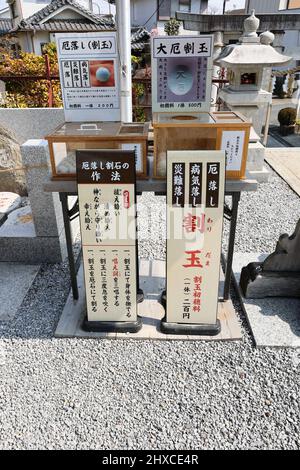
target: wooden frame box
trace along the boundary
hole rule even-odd
[[[97,122],[93,123],[67,122],[60,126],[51,134],[45,137],[48,142],[49,146],[52,174],[52,180],[71,180],[76,179],[76,165],[75,154],[76,150],[97,149],[105,149],[136,150],[136,173],[138,178],[147,178],[147,161],[148,139],[149,123],[132,123],[110,122]]]
[[[188,115],[167,113],[155,113],[153,117],[154,139],[154,177],[160,179],[166,178],[166,154],[168,150],[225,150],[226,154],[226,177],[229,179],[241,179],[245,177],[251,123],[245,117],[238,113],[229,111],[222,112],[198,113]]]

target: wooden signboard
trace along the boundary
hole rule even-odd
[[[211,95],[213,60],[213,35],[208,35],[204,36],[158,36],[152,38],[152,108],[153,112],[165,112],[184,113],[209,111],[211,104]]]
[[[77,175],[80,219],[87,307],[87,318],[83,327],[90,331],[139,331],[141,323],[137,316],[137,271],[136,248],[135,171],[134,151],[118,151],[110,150],[90,151],[76,151]]]
[[[120,121],[120,85],[119,64],[116,32],[110,32],[82,33],[64,33],[56,34],[57,48],[61,84],[65,115],[66,121]]]
[[[162,329],[165,333],[208,334],[219,334],[219,324],[217,317],[218,294],[223,220],[225,184],[225,160],[223,151],[169,151],[167,155],[167,211],[168,215],[166,316],[162,323]]]

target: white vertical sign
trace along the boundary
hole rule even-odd
[[[174,323],[215,325],[217,320],[217,313],[219,281],[225,186],[225,159],[223,151],[169,151],[167,155],[167,200],[168,222],[167,249],[167,283],[166,322]]]
[[[135,165],[132,151],[77,151],[77,175],[80,219],[87,305],[87,317],[89,322],[137,322],[137,285],[136,244],[135,189]]]

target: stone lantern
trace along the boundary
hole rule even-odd
[[[244,32],[238,44],[229,45],[224,48],[214,62],[217,66],[222,67],[227,69],[227,75],[229,82],[227,86],[220,90],[218,95],[226,104],[229,109],[240,112],[252,121],[253,127],[256,132],[252,132],[252,141],[257,144],[249,147],[248,169],[253,170],[262,170],[263,162],[263,147],[259,142],[263,127],[266,122],[267,109],[271,105],[272,99],[272,94],[269,90],[269,84],[271,76],[271,71],[273,67],[286,66],[293,58],[281,54],[274,49],[271,44],[274,40],[274,34],[268,31],[258,36],[257,32],[260,23],[259,19],[255,17],[255,11],[253,10],[251,16],[244,21]],[[251,148],[255,149],[256,155],[253,156],[254,149],[251,156]],[[259,179],[259,175],[253,175]],[[255,159],[260,162],[254,162]]]

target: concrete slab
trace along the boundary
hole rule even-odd
[[[86,306],[85,301],[85,293],[82,264],[79,270],[78,275],[79,301],[74,301],[71,291],[55,332],[55,337],[107,338],[105,339],[132,339],[155,340],[189,340],[193,341],[200,340],[210,341],[233,340],[240,340],[242,336],[240,324],[231,301],[223,302],[219,302],[218,309],[218,317],[221,323],[221,333],[215,336],[173,335],[163,334],[160,330],[160,321],[163,317],[165,312],[163,308],[158,302],[159,297],[165,285],[165,261],[157,260],[152,261],[143,259],[140,262],[140,286],[144,291],[145,301],[138,305],[138,313],[143,319],[143,328],[137,333],[103,333],[87,332],[83,331],[81,327],[85,313]],[[223,287],[223,279],[220,283],[220,293]]]
[[[10,263],[0,262],[0,321],[9,321],[15,316],[35,278],[39,270],[40,266],[36,265],[27,265],[15,263]]]
[[[243,302],[244,309],[257,347],[290,347],[295,348],[300,347],[300,299],[288,298],[245,299],[239,288],[239,294]],[[236,281],[239,283],[241,268],[252,262],[263,261],[267,255],[255,253],[235,253],[234,257],[233,268]]]
[[[7,214],[1,213],[0,214],[0,227],[2,226],[7,219]]]
[[[22,238],[33,237],[37,236],[36,235],[31,208],[29,205],[15,210],[9,214],[7,220],[0,229],[0,237],[4,239],[4,238],[17,237]]]
[[[279,174],[296,193],[300,196],[300,161],[299,157],[300,153],[300,147],[296,147],[292,148],[266,148],[265,159],[270,166]]]
[[[18,194],[10,192],[0,192],[0,213],[4,213],[8,214],[20,207],[22,200],[20,196]]]

